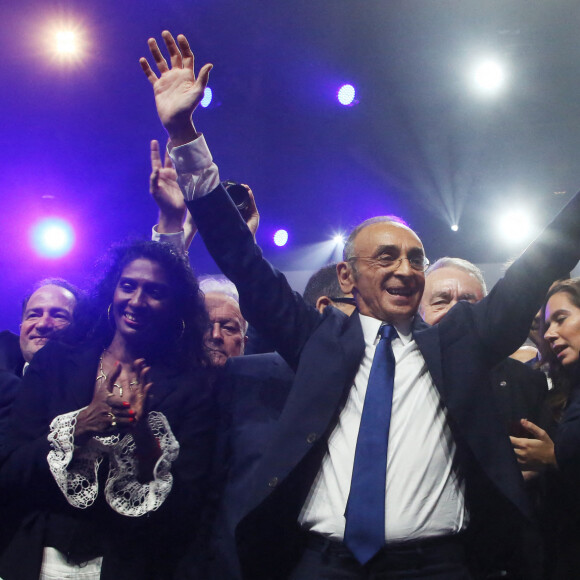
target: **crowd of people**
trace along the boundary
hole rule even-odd
[[[568,278],[580,257],[580,196],[575,196],[488,293],[482,272],[465,259],[444,257],[430,265],[418,235],[395,216],[375,216],[352,229],[340,261],[314,273],[301,297],[263,256],[255,238],[260,219],[252,191],[246,186],[249,208],[241,214],[224,186],[205,140],[192,122],[207,83],[211,64],[194,73],[194,55],[185,37],[162,33],[169,64],[153,38],[148,44],[158,72],[143,58],[140,63],[153,88],[157,111],[170,139],[163,162],[158,142],[152,141],[150,191],[160,210],[151,240],[118,244],[100,265],[101,280],[86,293],[62,279],[44,279],[23,299],[20,335],[0,332],[0,579],[9,580],[81,578],[85,580],[170,579],[226,580],[407,579],[580,578],[580,517],[576,489],[580,479],[580,279]],[[188,246],[198,232],[224,276],[197,278],[189,265]],[[520,348],[529,334],[538,348],[524,358]]]

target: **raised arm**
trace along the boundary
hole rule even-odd
[[[160,120],[167,131],[173,147],[179,146],[195,140],[198,136],[192,120],[192,114],[203,97],[205,88],[209,78],[209,73],[214,65],[208,64],[203,66],[196,78],[194,70],[194,55],[185,36],[178,34],[176,43],[169,31],[163,31],[162,36],[170,56],[170,67],[162,54],[155,39],[149,38],[148,45],[159,72],[159,78],[153,71],[146,58],[140,58],[140,64],[149,81],[153,87],[157,110]]]

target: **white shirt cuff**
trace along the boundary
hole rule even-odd
[[[178,182],[186,201],[190,201],[197,197],[204,196],[220,184],[219,172],[205,141],[204,135],[200,134],[196,139],[186,144],[174,148],[168,143],[168,151],[178,174]]]

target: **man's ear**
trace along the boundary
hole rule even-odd
[[[243,336],[242,352],[239,354],[243,355],[245,352],[249,338],[247,334]]]
[[[351,264],[345,261],[337,263],[337,273],[338,279],[341,289],[344,294],[352,294],[355,284],[354,276]]]
[[[316,307],[320,313],[324,313],[323,312],[328,305],[332,304],[332,302],[328,296],[322,296],[317,299],[316,303]]]

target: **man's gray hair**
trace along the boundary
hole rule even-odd
[[[475,277],[481,288],[483,296],[487,296],[487,287],[481,269],[474,264],[464,259],[451,257],[442,257],[433,263],[426,272],[426,277],[436,270],[443,268],[454,268],[465,272]]]
[[[358,234],[367,227],[379,223],[394,223],[410,229],[405,221],[398,217],[393,215],[387,215],[385,216],[378,216],[365,220],[354,228],[350,233],[345,243],[343,250],[343,261],[347,261],[354,257],[354,242]]]
[[[204,294],[212,292],[224,294],[232,298],[239,303],[239,294],[235,285],[229,279],[224,276],[213,276],[207,275],[199,278],[199,284],[200,288]]]
[[[225,295],[234,300],[239,304],[239,294],[234,283],[224,276],[215,276],[207,275],[199,278],[199,285],[201,290],[204,294],[213,293],[217,293]],[[246,334],[249,324],[240,312],[242,323],[242,330],[244,335]]]

